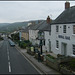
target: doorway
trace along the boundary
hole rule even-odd
[[[67,44],[66,43],[62,43],[61,47],[62,45],[61,49],[62,51],[61,50],[62,53],[61,54],[66,56],[67,54]]]

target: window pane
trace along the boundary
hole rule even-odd
[[[60,31],[59,30],[59,26],[56,26],[56,32]]]
[[[73,53],[75,56],[75,45],[73,45]]]
[[[73,34],[75,34],[75,25],[73,25]]]
[[[56,48],[59,48],[59,43],[56,39]]]
[[[64,25],[63,28],[63,33],[66,33],[66,25]]]

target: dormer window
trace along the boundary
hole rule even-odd
[[[75,34],[75,25],[73,25],[73,34]]]
[[[56,26],[56,32],[59,32],[59,26]]]
[[[66,33],[66,25],[64,25],[63,28],[63,33]]]

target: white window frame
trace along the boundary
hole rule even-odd
[[[73,25],[73,34],[75,34],[75,25]]]
[[[56,25],[56,32],[59,32],[59,27],[60,26]]]
[[[59,48],[59,42],[60,41],[56,40],[56,48]]]
[[[63,33],[66,33],[67,26],[65,25],[63,25]]]
[[[74,44],[72,45],[73,49],[73,55],[75,55],[75,45]]]

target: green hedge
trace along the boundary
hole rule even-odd
[[[19,46],[22,48],[30,47],[31,46],[31,42],[25,41],[27,42],[23,41],[19,41]]]
[[[71,68],[75,68],[75,58],[72,58],[70,62],[68,62]]]
[[[71,58],[69,62],[65,62],[61,63],[61,66],[64,67],[64,66],[68,69],[70,69],[74,71],[75,71],[75,58]],[[64,57],[64,59],[65,59],[65,58]]]
[[[49,58],[56,59],[54,57],[49,54],[47,55]]]
[[[3,40],[2,36],[1,38],[0,36],[0,40]]]

